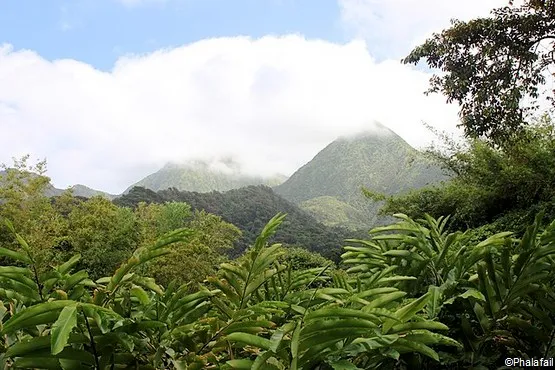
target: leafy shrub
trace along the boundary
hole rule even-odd
[[[463,230],[497,222],[497,231],[510,230],[524,232],[524,226],[534,222],[535,215],[544,209],[552,217],[555,187],[555,130],[550,120],[546,117],[523,130],[521,134],[501,148],[492,146],[485,140],[470,140],[465,147],[448,143],[448,151],[431,150],[431,154],[453,175],[452,179],[444,184],[413,191],[398,197],[389,197],[382,212],[387,214],[396,213],[404,213],[413,218],[417,218],[426,213],[436,217],[452,214],[450,228],[454,230]]]
[[[449,233],[446,229],[447,218],[416,220],[400,215],[400,223],[372,230],[368,240],[350,240],[342,257],[348,271],[330,271],[329,266],[295,269],[282,258],[285,251],[279,244],[267,244],[285,217],[277,214],[264,228],[254,243],[239,260],[221,264],[220,270],[192,293],[187,285],[169,284],[166,289],[140,274],[140,266],[170,253],[172,243],[184,243],[195,235],[191,229],[180,229],[169,233],[150,246],[140,248],[111,276],[92,281],[85,270],[72,272],[79,260],[79,255],[41,275],[36,269],[32,250],[8,222],[22,250],[0,249],[0,255],[26,266],[0,266],[0,336],[0,360],[4,367],[29,368],[112,368],[116,367],[198,369],[352,369],[493,366],[504,356],[552,356],[553,324],[555,303],[553,262],[555,233],[555,222],[544,231],[539,228],[540,216],[520,241],[503,232],[474,245],[466,233]]]

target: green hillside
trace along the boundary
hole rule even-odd
[[[224,220],[235,225],[244,233],[235,252],[236,255],[247,246],[253,243],[260,229],[264,225],[266,220],[279,212],[287,213],[287,218],[275,237],[275,241],[291,245],[299,245],[320,253],[326,257],[336,259],[344,240],[349,237],[353,237],[354,233],[343,228],[327,227],[296,206],[275,193],[271,188],[264,186],[250,186],[223,192],[214,191],[209,193],[188,192],[171,189],[156,192],[137,186],[123,196],[115,199],[114,203],[120,206],[135,207],[139,202],[156,203],[161,203],[173,201],[186,202],[194,209],[201,210],[221,216]]]
[[[364,187],[374,192],[392,195],[423,187],[440,181],[446,178],[439,167],[433,165],[419,152],[413,148],[394,132],[378,124],[377,130],[352,137],[339,139],[331,143],[281,185],[274,187],[275,191],[286,199],[299,205],[319,220],[329,225],[340,225],[356,228],[362,225],[371,226],[385,221],[378,217],[379,204],[366,199],[360,190]]]
[[[80,197],[89,198],[96,196],[101,196],[111,200],[115,198],[118,195],[111,194],[101,191],[90,188],[84,185],[77,184],[69,188],[72,190],[74,196]]]
[[[299,207],[310,214],[324,224],[331,226],[347,226],[354,229],[364,229],[367,225],[367,218],[365,212],[335,197],[331,196],[323,196],[310,199],[299,203]]]
[[[226,161],[223,165],[223,169],[215,168],[208,163],[203,161],[194,161],[183,164],[177,164],[171,163],[167,164],[161,169],[130,186],[124,193],[126,193],[135,186],[144,187],[155,191],[175,188],[184,191],[208,192],[213,191],[225,191],[251,185],[262,185],[273,186],[281,184],[287,177],[279,175],[267,178],[257,176],[249,176],[242,174],[238,165],[231,161]]]

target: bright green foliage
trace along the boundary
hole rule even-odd
[[[194,230],[182,229],[171,232],[150,246],[140,247],[112,276],[91,281],[85,271],[72,272],[80,260],[78,256],[44,274],[37,274],[31,249],[20,235],[15,235],[21,246],[21,251],[0,250],[1,254],[28,267],[5,266],[0,269],[1,291],[0,362],[20,368],[100,368],[134,367],[165,369],[346,369],[464,367],[497,366],[504,357],[553,356],[553,315],[555,304],[553,263],[555,232],[555,222],[544,231],[539,230],[541,214],[521,240],[511,238],[511,233],[503,233],[476,244],[469,241],[468,234],[446,232],[446,218],[415,221],[401,214],[399,223],[370,231],[370,240],[351,240],[342,261],[351,268],[345,272],[325,266],[296,270],[282,256],[287,250],[269,241],[285,218],[278,214],[264,228],[253,246],[238,260],[222,264],[218,273],[191,293],[189,286],[172,283],[166,289],[138,273],[144,264],[169,254],[174,243],[186,243],[195,237]]]
[[[144,246],[153,242],[165,233],[184,226],[187,220],[191,215],[191,209],[189,205],[185,203],[173,202],[167,202],[163,204],[147,204],[141,201],[134,210],[138,223],[141,240]]]
[[[436,360],[438,356],[432,347],[438,343],[459,345],[434,331],[447,329],[443,324],[421,318],[414,321],[429,299],[428,293],[416,300],[402,301],[404,293],[395,288],[390,289],[401,294],[383,300],[384,292],[376,292],[373,284],[361,285],[341,274],[330,275],[325,267],[296,271],[278,261],[282,250],[279,244],[268,246],[268,241],[285,217],[279,214],[267,224],[254,245],[239,262],[223,264],[219,275],[208,280],[216,289],[201,288],[195,293],[187,295],[188,287],[171,284],[166,291],[152,280],[138,275],[137,268],[151,259],[170,253],[169,243],[183,242],[192,237],[194,231],[180,230],[171,233],[151,247],[142,247],[110,277],[100,279],[93,283],[84,271],[70,272],[79,260],[79,255],[48,273],[40,276],[33,272],[31,255],[17,254],[13,256],[22,261],[31,262],[31,269],[10,267],[14,271],[7,274],[12,283],[3,295],[3,306],[10,307],[1,324],[6,347],[2,350],[6,361],[20,367],[51,368],[107,368],[115,366],[152,366],[156,368],[240,368],[247,365],[253,368],[279,368],[306,369],[347,360],[368,369],[403,354],[416,352]],[[17,236],[25,252],[30,250],[21,237]],[[413,340],[408,333],[417,335]]]
[[[447,362],[453,361],[466,366],[501,366],[504,357],[545,357],[552,352],[552,341],[555,300],[553,263],[555,254],[552,240],[555,236],[555,222],[542,232],[538,229],[543,215],[539,214],[534,225],[529,227],[521,240],[511,238],[511,233],[500,233],[476,244],[471,242],[468,233],[449,233],[444,229],[448,219],[442,218],[437,220],[428,216],[417,222],[403,215],[395,215],[402,220],[397,224],[371,230],[372,240],[350,241],[355,245],[347,248],[345,263],[356,265],[348,271],[361,273],[359,279],[364,283],[366,275],[371,282],[382,280],[385,271],[393,271],[400,276],[390,277],[399,281],[400,285],[417,297],[427,292],[431,299],[424,305],[428,318],[438,318],[452,328],[449,335],[465,345],[465,353],[445,353],[442,358]]]
[[[78,253],[83,255],[78,267],[86,269],[93,278],[97,278],[110,274],[124,261],[129,257],[139,241],[139,236],[136,231],[136,218],[131,210],[115,206],[108,199],[98,196],[79,203],[72,208],[67,217],[68,224],[67,237],[67,247],[64,255]]]
[[[68,342],[71,331],[76,327],[77,323],[77,305],[68,305],[63,308],[58,318],[52,327],[51,336],[51,351],[52,355],[56,355],[63,351]]]
[[[241,235],[240,231],[234,226],[225,222],[218,216],[201,211],[191,212],[191,208],[187,203],[179,202],[167,202],[163,204],[153,204],[139,203],[135,211],[139,225],[142,246],[152,243],[166,232],[179,228],[184,227],[194,230],[194,234],[184,242],[172,245],[171,253],[147,265],[148,273],[165,286],[174,280],[179,284],[201,282],[205,277],[214,273],[217,266],[225,260],[225,252],[230,249]]]
[[[394,327],[395,323],[411,322],[428,299],[427,295],[418,300],[403,305],[400,301],[405,292],[390,300],[370,300],[373,305],[359,297],[368,297],[374,292],[355,288],[356,282],[346,280],[345,276],[333,276],[333,285],[325,267],[294,272],[290,267],[278,263],[279,244],[264,248],[264,243],[281,221],[282,217],[275,217],[266,227],[254,246],[241,260],[240,264],[223,264],[220,277],[209,279],[225,296],[212,299],[219,310],[222,330],[213,338],[217,349],[218,338],[233,328],[233,332],[225,336],[226,340],[233,343],[231,357],[236,359],[226,362],[232,368],[253,368],[308,369],[339,361],[342,356],[367,368],[372,368],[394,353],[418,352],[436,359],[438,354],[418,339],[414,341],[403,339],[408,328]],[[434,344],[442,340],[451,345],[457,343],[436,333]],[[443,325],[430,323],[427,328],[445,330]],[[328,282],[323,286],[315,282]],[[432,332],[423,330],[433,336]]]
[[[303,270],[325,266],[329,266],[335,269],[335,263],[329,259],[325,258],[319,254],[308,250],[304,248],[296,246],[290,246],[285,248],[285,252],[280,261],[290,266],[294,270]]]
[[[0,215],[13,220],[32,248],[37,270],[42,273],[49,270],[49,266],[65,260],[76,253],[82,255],[78,267],[86,270],[94,279],[113,273],[117,267],[130,256],[136,247],[150,245],[167,232],[183,227],[195,228],[196,234],[185,244],[176,244],[172,249],[172,255],[150,266],[150,273],[165,284],[174,279],[183,282],[202,281],[206,276],[215,272],[215,268],[224,260],[224,252],[233,247],[240,235],[239,229],[215,216],[202,212],[191,212],[191,206],[182,202],[168,202],[162,205],[141,205],[135,210],[114,205],[107,198],[98,196],[88,199],[74,197],[71,190],[49,198],[52,188],[47,177],[43,176],[46,163],[40,162],[35,166],[28,165],[28,156],[15,161],[13,166],[0,173]],[[16,248],[18,244],[2,224],[0,230],[0,247],[9,250]],[[0,256],[0,264],[5,262]]]
[[[69,190],[51,198],[47,197],[58,193],[50,184],[48,179],[44,174],[46,165],[44,161],[32,166],[28,164],[28,155],[19,160],[14,160],[13,166],[0,173],[0,215],[14,221],[32,248],[37,270],[41,272],[47,271],[51,263],[62,261],[76,253],[83,255],[79,263],[80,267],[85,268],[94,278],[112,273],[119,264],[129,257],[138,242],[134,215],[131,211],[117,207],[106,199],[98,197],[85,200],[73,197]],[[14,248],[17,244],[2,223],[0,227],[0,248]]]
[[[29,164],[29,155],[15,159],[12,166],[0,165],[0,216],[12,220],[26,236],[35,253],[35,257],[40,267],[52,259],[53,253],[51,248],[57,241],[57,237],[65,227],[64,219],[54,209],[45,194],[50,194],[53,189],[49,182],[49,178],[44,175],[46,168],[46,161],[40,161],[33,165]],[[0,223],[0,246],[10,248],[18,246],[11,234],[7,230],[4,225]]]
[[[149,264],[148,273],[165,286],[174,280],[179,284],[188,283],[193,284],[204,280],[206,276],[214,274],[219,264],[227,260],[225,253],[232,248],[241,235],[240,229],[224,221],[218,216],[201,211],[195,211],[187,221],[182,225],[194,230],[194,234],[185,242],[172,245],[171,253]]]
[[[13,166],[9,167],[4,164],[0,165],[0,189],[0,195],[2,216],[18,221],[25,225],[29,224],[29,215],[36,216],[45,206],[43,194],[47,189],[49,185],[49,178],[44,176],[46,164],[46,161],[41,161],[34,165],[28,165],[29,155],[14,160]]]
[[[171,292],[169,297],[153,280],[136,274],[137,268],[148,261],[168,253],[168,244],[182,241],[192,234],[191,230],[181,229],[168,234],[152,246],[137,249],[129,260],[120,267],[112,277],[102,278],[93,283],[84,270],[72,273],[72,269],[78,264],[81,256],[77,255],[65,263],[44,274],[37,274],[30,249],[22,238],[16,234],[23,251],[11,256],[20,261],[29,263],[29,268],[5,266],[1,269],[3,283],[0,292],[3,319],[0,327],[3,340],[0,345],[1,360],[18,368],[106,368],[136,366],[154,364],[160,368],[166,368],[172,364],[171,354],[164,352],[171,346],[173,330],[182,325],[186,325],[195,321],[195,313],[212,293],[204,290],[194,295],[186,295],[183,290]]]

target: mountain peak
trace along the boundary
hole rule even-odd
[[[167,162],[161,170],[173,171],[171,170],[183,170],[206,171],[217,173],[221,173],[229,175],[241,175],[242,169],[240,163],[236,161],[231,157],[223,157],[225,158],[209,159],[210,160],[202,159],[191,159],[180,162]]]
[[[394,137],[398,138],[402,140],[396,133],[384,125],[378,122],[373,122],[369,127],[362,131],[357,132],[352,134],[340,136],[336,141],[344,141],[361,140],[369,138],[384,137]]]
[[[319,207],[323,213],[332,213],[331,207],[343,213],[337,215],[337,219],[347,220],[356,217],[356,223],[365,222],[370,226],[377,221],[378,206],[364,197],[362,193],[362,187],[380,193],[392,195],[408,190],[419,188],[445,179],[441,169],[428,161],[424,156],[391,130],[382,125],[376,124],[370,129],[354,135],[337,139],[317,154],[313,159],[298,170],[286,181],[275,188],[276,192],[291,202],[306,206],[309,212]],[[323,221],[317,214],[311,212],[314,216]]]
[[[271,177],[251,176],[242,172],[242,168],[239,162],[230,157],[221,158],[208,160],[198,159],[194,159],[181,162],[169,162],[163,168],[132,185],[124,192],[124,194],[134,187],[139,186],[155,191],[164,190],[170,188],[176,188],[182,191],[208,192],[215,191],[225,191],[251,185],[261,185],[274,186],[282,183],[287,178],[279,173]]]
[[[87,198],[90,198],[96,196],[101,196],[111,200],[115,198],[117,196],[116,195],[93,189],[87,186],[81,184],[77,184],[70,187],[72,191],[74,196],[79,196]]]

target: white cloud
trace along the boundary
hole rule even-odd
[[[241,163],[246,172],[267,175],[277,173],[291,174],[335,138],[372,127],[372,121],[378,121],[393,129],[410,143],[417,146],[427,143],[428,133],[419,122],[424,121],[441,128],[452,128],[457,122],[456,108],[445,104],[442,96],[425,97],[423,93],[427,86],[429,75],[393,61],[375,62],[361,40],[342,45],[289,36],[280,38],[270,37],[254,40],[246,38],[226,38],[206,40],[178,48],[158,51],[150,55],[121,57],[111,72],[102,72],[84,63],[73,60],[48,61],[31,51],[14,51],[8,46],[0,48],[0,162],[8,162],[11,157],[27,153],[48,159],[50,175],[58,188],[78,183],[117,193],[166,162],[197,158],[231,157]]]
[[[450,19],[467,20],[482,16],[487,16],[493,8],[507,6],[510,0],[467,0],[463,1],[449,0],[338,0],[341,12],[341,19],[349,33],[357,37],[367,40],[370,52],[375,56],[402,58],[415,46],[421,43],[434,32],[439,32],[450,25]]]

